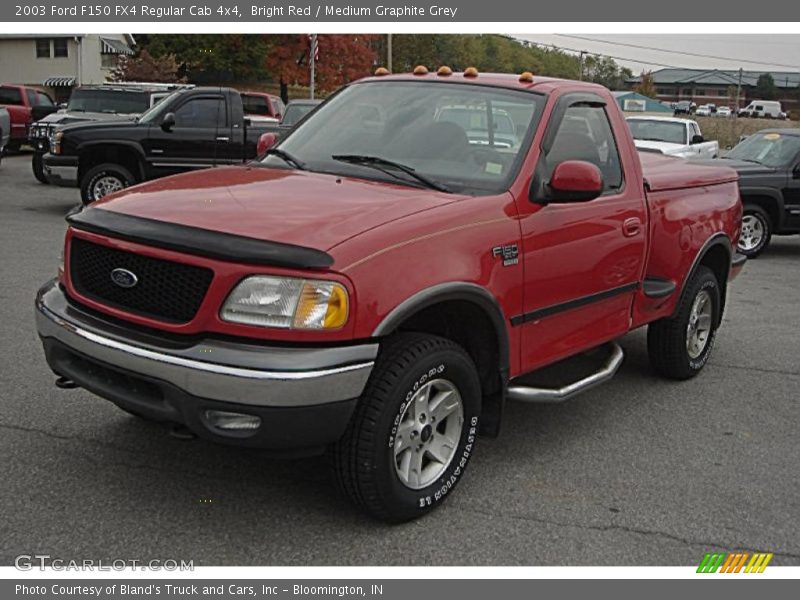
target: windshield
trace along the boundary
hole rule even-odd
[[[166,112],[168,112],[168,108],[172,103],[173,100],[183,92],[177,91],[160,100],[151,108],[142,114],[139,120],[140,123],[158,123]]]
[[[657,141],[678,144],[686,144],[686,124],[666,121],[637,119],[628,119],[628,124],[634,139],[638,140]]]
[[[282,125],[293,125],[298,122],[316,106],[312,104],[289,104],[286,109],[282,121]]]
[[[149,108],[149,94],[144,92],[112,90],[86,89],[76,89],[70,97],[67,110],[72,111],[105,113],[138,114],[142,113]]]
[[[279,150],[289,154],[310,170],[397,182],[401,180],[373,167],[375,163],[357,162],[354,157],[383,158],[384,167],[396,174],[384,161],[392,161],[449,190],[475,194],[497,193],[507,189],[525,152],[526,145],[522,142],[538,120],[545,97],[534,93],[476,85],[396,81],[355,84],[338,93],[288,135],[279,146]],[[272,167],[286,167],[286,162],[273,154],[264,158],[262,163]],[[405,176],[402,180],[413,186],[416,180]],[[345,162],[334,157],[348,157]]]
[[[764,133],[751,135],[737,145],[727,154],[727,158],[756,162],[769,167],[782,167],[791,163],[800,152],[800,136],[783,134],[775,132]]]

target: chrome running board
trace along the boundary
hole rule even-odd
[[[512,385],[508,388],[507,395],[509,399],[525,402],[536,403],[557,403],[562,402],[611,379],[615,374],[623,362],[624,353],[621,347],[616,343],[612,343],[610,355],[602,366],[595,372],[579,380],[559,388],[532,387],[521,385]]]

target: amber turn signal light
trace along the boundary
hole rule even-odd
[[[415,75],[427,75],[429,72],[426,66],[422,65],[419,65],[414,68],[413,73]]]

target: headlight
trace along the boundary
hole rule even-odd
[[[346,323],[348,316],[348,293],[342,285],[335,282],[270,276],[251,276],[240,282],[229,295],[222,307],[221,318],[226,321],[259,326],[298,329],[339,329]]]
[[[63,137],[63,132],[59,131],[50,137],[50,145],[51,153],[56,154],[61,154],[61,141]]]

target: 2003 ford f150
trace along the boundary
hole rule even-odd
[[[37,323],[47,360],[61,387],[80,386],[141,417],[178,424],[209,440],[286,451],[329,451],[340,486],[362,509],[383,520],[400,521],[420,516],[450,496],[475,451],[477,434],[496,436],[505,401],[558,402],[610,378],[623,360],[616,338],[647,324],[649,354],[657,373],[684,380],[698,373],[708,360],[725,305],[727,283],[741,270],[745,258],[735,253],[742,215],[735,171],[721,166],[694,166],[682,160],[655,155],[639,157],[623,116],[609,92],[599,85],[541,77],[418,69],[411,75],[377,74],[344,87],[256,163],[180,175],[131,187],[69,216],[62,269],[36,296]],[[495,114],[511,117],[516,132],[514,145],[496,138]],[[466,106],[471,107],[468,124],[449,109]],[[561,372],[558,383],[542,376],[549,368]]]

